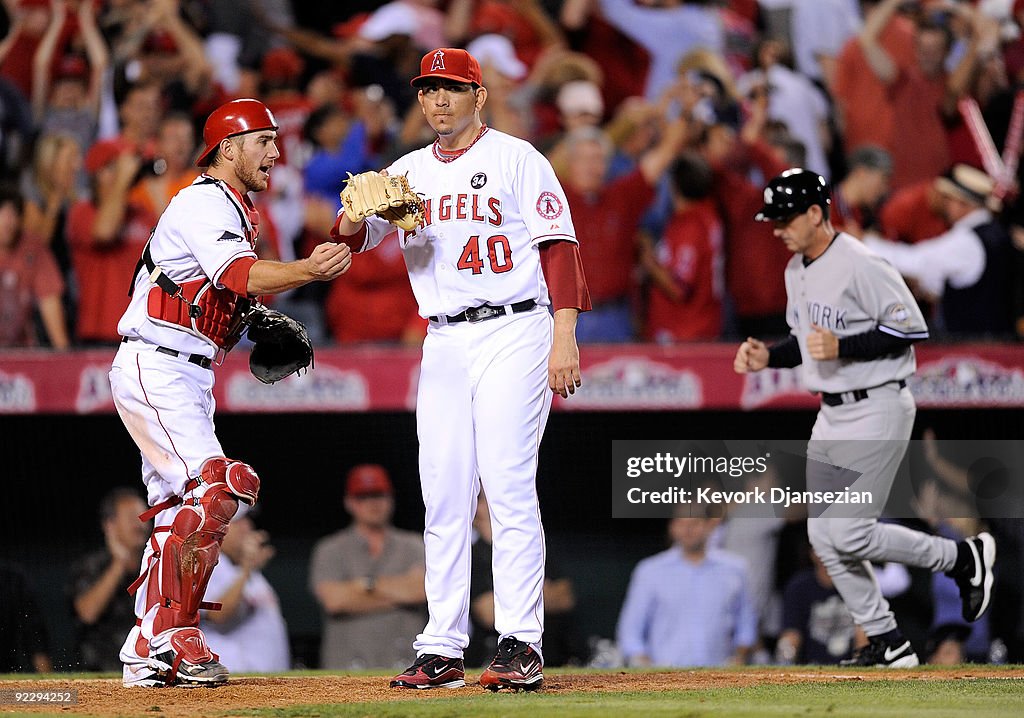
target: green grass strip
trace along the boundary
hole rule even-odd
[[[421,701],[378,702],[335,705],[308,705],[279,709],[255,709],[230,713],[258,718],[305,718],[309,716],[351,718],[525,718],[552,716],[559,718],[683,718],[708,716],[738,718],[794,717],[909,718],[1001,718],[1024,714],[1024,687],[1021,680],[970,679],[947,681],[844,681],[833,683],[770,685],[740,688],[654,692],[570,693],[476,693],[462,697],[426,697]]]

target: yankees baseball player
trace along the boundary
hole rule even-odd
[[[575,328],[577,313],[591,308],[570,213],[563,191],[546,159],[526,142],[486,127],[479,116],[487,98],[478,61],[463,49],[440,48],[423,56],[420,75],[412,79],[423,113],[438,137],[432,145],[405,155],[386,169],[390,175],[406,173],[414,189],[424,197],[425,215],[422,226],[404,232],[376,215],[356,223],[342,211],[332,233],[363,252],[390,240],[400,242],[421,315],[430,321],[423,348],[417,400],[420,478],[425,507],[426,590],[429,612],[428,624],[415,641],[416,662],[390,682],[392,687],[427,689],[464,686],[463,652],[468,644],[471,526],[482,484],[492,511],[495,625],[500,637],[497,654],[479,681],[489,689],[537,689],[542,681],[543,586],[545,549],[536,488],[536,469],[539,447],[554,391],[566,399],[581,383]]]
[[[869,561],[896,562],[945,572],[955,579],[961,593],[963,619],[973,622],[984,613],[990,603],[996,547],[988,532],[957,542],[876,520],[889,493],[912,431],[916,406],[904,380],[916,370],[913,343],[928,338],[928,330],[916,302],[898,272],[852,236],[834,230],[829,219],[830,195],[824,178],[804,169],[790,169],[770,181],[764,191],[764,205],[755,218],[774,224],[774,234],[795,254],[785,270],[790,337],[770,347],[751,337],[738,348],[733,367],[740,374],[769,368],[802,366],[803,381],[810,391],[820,393],[822,402],[808,446],[807,488],[812,491],[840,490],[851,469],[860,474],[854,489],[870,491],[876,502],[859,517],[836,513],[833,505],[807,523],[809,539],[853,617],[870,641],[845,663],[858,666],[917,667],[918,656],[899,628],[874,578]]]
[[[256,99],[241,99],[224,104],[208,117],[204,130],[205,147],[197,163],[209,169],[192,184],[176,194],[158,221],[134,276],[130,303],[117,328],[123,338],[109,374],[115,408],[142,454],[142,474],[151,507],[142,517],[156,519],[143,559],[141,575],[134,585],[137,619],[121,650],[124,686],[217,685],[226,682],[229,673],[208,648],[199,626],[199,608],[212,608],[202,600],[225,533],[239,502],[255,503],[261,481],[251,466],[226,456],[214,432],[213,360],[238,342],[238,316],[242,298],[279,292],[314,281],[333,279],[346,271],[352,259],[345,244],[328,242],[318,245],[307,258],[287,263],[258,260],[254,250],[259,230],[259,215],[247,193],[265,190],[279,151],[275,143],[277,124],[269,110]]]

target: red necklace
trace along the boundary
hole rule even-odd
[[[444,163],[450,163],[467,152],[471,148],[475,145],[488,129],[487,125],[484,124],[472,142],[464,148],[450,151],[442,148],[439,143],[439,138],[433,143],[433,153],[436,159]]]

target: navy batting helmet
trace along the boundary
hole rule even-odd
[[[814,172],[800,168],[793,168],[786,171],[769,181],[764,190],[764,205],[755,216],[755,220],[770,222],[784,219],[803,212],[815,205],[821,206],[826,217],[831,203],[829,187],[824,178]]]

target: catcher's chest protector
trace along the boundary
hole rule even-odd
[[[168,294],[159,287],[150,288],[147,307],[150,318],[157,324],[169,324],[185,328],[189,332],[210,342],[222,350],[229,351],[239,340],[241,332],[235,331],[240,325],[241,315],[249,305],[249,300],[227,289],[218,289],[205,277],[180,284],[182,296],[186,302]]]
[[[155,261],[151,253],[152,235],[133,273],[133,282],[129,291],[130,297],[134,289],[134,278],[144,267],[155,286],[151,287],[147,299],[147,314],[154,323],[181,328],[226,352],[236,345],[243,331],[243,316],[250,306],[249,299],[226,288],[216,288],[208,277],[201,275],[179,283],[172,280]],[[260,221],[259,213],[248,198],[240,195],[221,181],[207,177],[195,184],[213,185],[222,191],[225,199],[238,215],[240,227],[249,246],[255,249]]]

